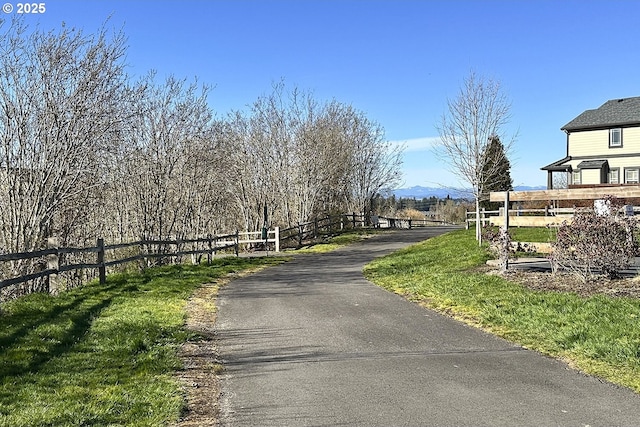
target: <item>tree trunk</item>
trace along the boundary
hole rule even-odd
[[[482,227],[480,215],[480,198],[476,196],[476,240],[478,241],[479,247],[482,243]]]

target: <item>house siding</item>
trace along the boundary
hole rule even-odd
[[[601,178],[601,173],[600,169],[585,169],[581,171],[581,184],[600,184]]]
[[[623,128],[622,134],[622,138],[623,143],[622,152],[626,154],[627,153],[632,153],[638,155],[640,158],[640,127],[631,127],[627,128]]]
[[[625,169],[634,168],[640,169],[640,154],[636,157],[608,158],[609,169],[619,169],[619,176],[620,184],[624,183],[624,173]],[[600,169],[581,169],[581,184],[586,185],[599,184],[607,180],[600,178]],[[575,159],[568,163],[572,166],[572,170],[579,170],[577,167],[583,160]],[[603,158],[607,158],[604,155]]]
[[[575,157],[590,156],[599,153],[605,153],[609,150],[608,141],[608,130],[601,130],[574,132],[569,134],[569,156]],[[624,132],[623,134],[623,149],[624,147]]]
[[[592,156],[599,155],[606,159],[611,155],[624,155],[635,154],[640,156],[640,127],[630,127],[622,129],[622,147],[609,147],[609,129],[574,132],[569,134],[569,155],[573,157]]]

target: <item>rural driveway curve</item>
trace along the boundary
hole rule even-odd
[[[220,291],[216,329],[220,354],[226,369],[222,383],[221,424],[231,426],[400,426],[558,425],[563,426],[640,425],[640,396],[570,369],[563,363],[522,348],[407,301],[368,282],[361,274],[362,266],[376,257],[449,230],[443,227],[386,233],[337,251],[320,255],[299,255],[292,261],[234,281]]]

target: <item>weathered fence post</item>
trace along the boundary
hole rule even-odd
[[[504,225],[504,230],[505,236],[508,232],[509,226],[509,191],[505,192],[504,212],[505,216]],[[502,261],[503,267],[502,267],[504,272],[508,271],[509,265],[509,251],[502,250],[501,253],[504,258]],[[508,243],[510,246],[510,241]]]
[[[207,265],[211,265],[212,259],[212,251],[213,253],[212,244],[212,237],[210,233],[208,234],[207,235],[207,240],[209,252],[208,250],[207,255]]]
[[[301,247],[303,242],[303,239],[304,225],[298,223],[298,247]]]
[[[106,276],[105,257],[104,238],[97,238],[97,260],[99,275],[99,281],[102,286],[106,283]]]
[[[356,226],[356,214],[357,213],[353,212],[352,221],[353,227],[355,230]]]
[[[276,226],[275,229],[275,252],[280,252],[280,227]]]
[[[139,247],[140,247],[140,254],[143,258],[142,259],[142,264],[143,264],[142,268],[143,270],[150,267],[150,258],[147,256],[150,254],[151,250],[151,245],[147,243],[144,242],[146,242],[148,238],[146,235],[142,235]]]
[[[239,232],[240,231],[236,230],[235,237],[235,252],[237,258],[239,255]]]
[[[55,295],[59,292],[58,286],[57,273],[59,266],[59,254],[56,250],[56,252],[52,254],[46,255],[47,270],[55,270],[56,273],[51,274],[47,276],[47,284],[48,292]],[[48,237],[47,240],[47,249],[53,249],[57,249],[58,245],[58,239],[55,237]]]

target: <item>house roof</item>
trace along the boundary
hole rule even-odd
[[[579,169],[601,169],[606,166],[607,168],[608,166],[608,161],[606,160],[586,160],[577,165],[578,170]]]
[[[571,160],[571,156],[568,156],[564,158],[550,164],[541,168],[541,170],[554,171],[571,171],[572,169],[571,165],[566,164],[567,162]]]
[[[640,97],[633,97],[631,98],[615,99],[607,101],[597,109],[587,110],[561,128],[561,130],[568,131],[584,130],[598,128],[604,128],[616,126],[635,125],[640,125]]]

